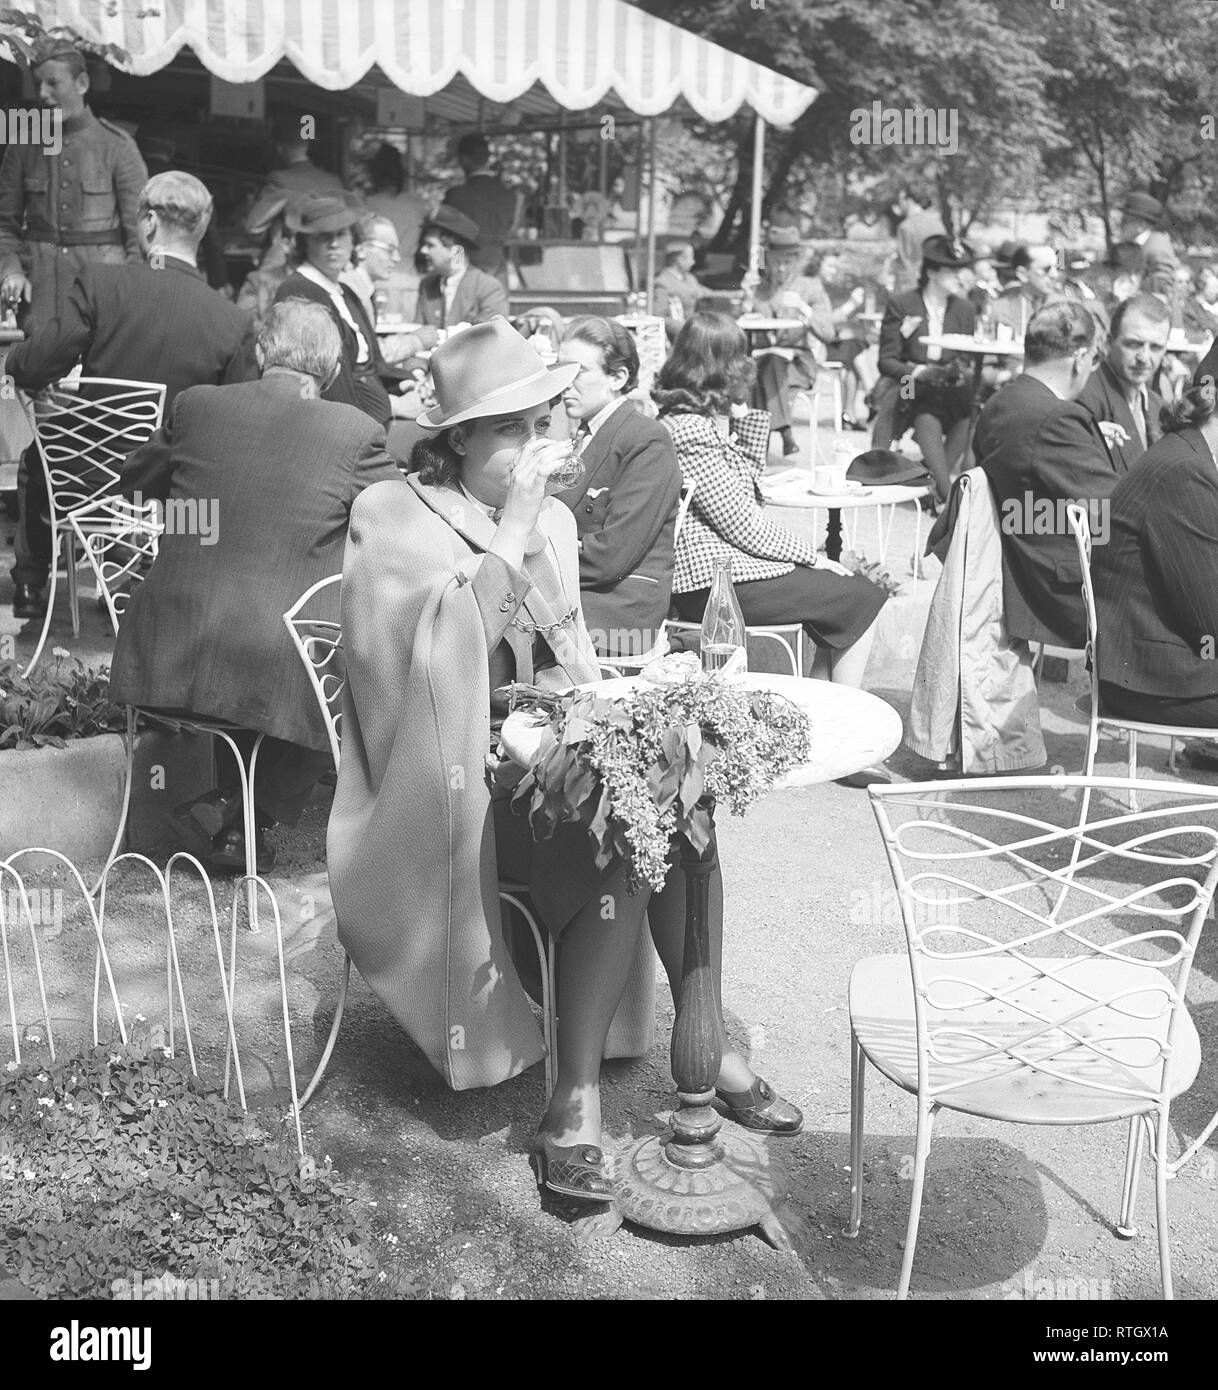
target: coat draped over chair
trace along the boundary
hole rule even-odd
[[[949,504],[955,518],[942,572],[932,599],[914,681],[906,745],[919,755],[964,775],[1010,773],[1042,766],[1046,759],[1030,650],[1026,642],[1011,638],[1004,619],[1002,545],[997,508],[983,471],[974,468],[956,482]]]

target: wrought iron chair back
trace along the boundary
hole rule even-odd
[[[77,545],[92,569],[116,635],[133,593],[157,556],[164,525],[156,505],[152,503],[138,506],[121,497],[106,497],[69,514],[68,520]]]
[[[892,873],[909,957],[874,957],[858,963],[851,981],[852,1079],[852,1218],[847,1234],[856,1235],[861,1221],[862,1101],[864,1058],[918,1099],[918,1130],[913,1195],[898,1297],[907,1294],[933,1119],[940,1107],[1021,1124],[1089,1124],[1126,1120],[1129,1130],[1119,1232],[1130,1236],[1140,1160],[1139,1127],[1149,1137],[1156,1168],[1160,1257],[1165,1296],[1171,1297],[1170,1253],[1167,1245],[1166,1180],[1194,1155],[1218,1126],[1218,1114],[1175,1162],[1168,1159],[1169,1103],[1194,1082],[1201,1064],[1200,1040],[1184,999],[1200,935],[1218,880],[1218,789],[1147,781],[1138,790],[1152,803],[1134,811],[1105,810],[1105,794],[1126,794],[1132,786],[1125,778],[1055,777],[877,786],[870,793]]]
[[[1185,803],[1116,814],[1106,810],[1058,824],[1043,810],[1073,807],[1075,792],[1111,789],[1110,780],[1067,778],[1037,788],[1029,778],[938,790],[934,784],[879,788],[872,801],[896,885],[913,979],[920,1090],[940,1102],[977,1081],[977,1070],[994,1077],[1022,1073],[1142,1104],[1166,1100],[1174,1040],[1196,943],[1218,875],[1218,791],[1166,788],[1185,797]],[[1010,1012],[1009,1037],[972,1029],[969,1019],[987,1012],[998,1002]],[[1016,791],[1043,803],[1037,815],[1009,807]],[[1105,872],[1135,881],[1115,889],[1095,881]],[[910,819],[895,823],[897,808],[911,812]],[[1075,843],[1082,852],[1069,863]]]
[[[81,378],[73,384],[60,383],[33,397],[30,422],[46,482],[52,543],[51,585],[38,643],[23,675],[28,676],[42,655],[53,616],[62,543],[67,538],[66,567],[73,635],[79,636],[80,629],[76,582],[76,545],[88,529],[112,530],[117,513],[100,513],[90,522],[84,518],[104,499],[116,495],[123,461],[161,425],[166,389],[163,384],[104,378]],[[73,527],[71,518],[80,513],[80,524]],[[97,558],[90,558],[96,573]]]
[[[342,631],[340,622],[303,616],[317,595],[333,588],[337,595],[342,576],[337,574],[319,581],[310,587],[283,616],[293,645],[305,666],[326,727],[336,768],[340,758],[342,704],[345,676],[342,665]]]
[[[1137,778],[1138,736],[1142,733],[1168,737],[1169,741],[1169,770],[1175,771],[1175,739],[1180,738],[1218,739],[1218,728],[1180,726],[1128,719],[1102,714],[1099,707],[1099,677],[1098,654],[1101,638],[1090,564],[1092,549],[1090,529],[1086,511],[1079,503],[1070,503],[1065,510],[1075,539],[1082,575],[1082,590],[1087,626],[1086,650],[1090,675],[1090,707],[1088,737],[1084,773],[1090,777],[1093,771],[1100,731],[1104,727],[1123,733],[1128,741],[1128,775],[1131,780]],[[1137,791],[1130,790],[1130,808],[1137,808]]]
[[[342,640],[341,623],[305,617],[310,602],[320,593],[341,585],[341,575],[333,575],[312,585],[282,617],[295,648],[305,668],[327,728],[336,770],[341,762],[341,708],[346,675],[341,666]],[[556,958],[553,943],[539,925],[529,905],[527,884],[499,880],[500,903],[516,910],[531,936],[538,958],[543,1026],[548,1049],[545,1064],[547,1096],[554,1090],[557,1021],[554,1004],[555,996]],[[351,959],[344,949],[343,970],[331,1029],[315,1073],[301,1096],[299,1104],[303,1107],[315,1092],[324,1075],[340,1031],[350,979]]]
[[[114,379],[81,377],[72,389],[60,383],[33,397],[34,438],[47,477],[52,521],[116,491],[124,460],[160,426],[167,387],[159,384]]]

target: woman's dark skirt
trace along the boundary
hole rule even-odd
[[[796,565],[791,573],[776,578],[735,583],[734,588],[746,625],[759,626],[800,623],[815,645],[841,651],[853,645],[871,625],[887,600],[886,592],[861,575],[842,576],[825,569]],[[709,587],[672,596],[681,619],[700,623],[709,594]]]

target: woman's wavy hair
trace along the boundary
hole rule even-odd
[[[1161,427],[1165,433],[1177,433],[1185,429],[1202,426],[1214,416],[1216,408],[1216,387],[1214,378],[1207,374],[1175,401],[1164,405],[1160,414]]]
[[[669,355],[657,376],[652,395],[661,413],[697,413],[711,415],[725,415],[733,404],[747,402],[755,377],[755,368],[749,353],[746,335],[731,317],[719,312],[699,310],[689,317],[678,332]]]
[[[418,473],[420,481],[425,485],[442,486],[458,478],[462,461],[461,457],[451,445],[447,429],[423,437],[414,444],[409,457],[409,473]]]

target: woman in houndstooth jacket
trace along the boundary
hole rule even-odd
[[[743,332],[729,316],[699,311],[684,323],[653,392],[663,422],[671,432],[684,477],[697,485],[677,549],[672,598],[682,619],[701,620],[717,559],[729,558],[737,597],[748,626],[800,622],[817,649],[811,675],[860,687],[878,616],[887,596],[877,585],[818,554],[813,545],[766,518],[758,484],[765,465],[770,428],[768,412],[743,410],[734,403],[747,398],[753,367]]]

